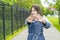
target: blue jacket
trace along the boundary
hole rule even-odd
[[[28,36],[27,40],[45,40],[44,36],[43,35],[43,28],[49,29],[48,28],[50,27],[50,23],[48,22],[45,23],[47,24],[42,24],[44,23],[37,21],[35,21],[31,23],[26,22],[26,23],[28,26]]]

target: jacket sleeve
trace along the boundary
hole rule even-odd
[[[32,23],[27,22],[27,20],[25,20],[25,25],[27,26],[31,24]]]
[[[50,28],[51,24],[48,22],[47,21],[44,25],[44,26],[46,29]]]

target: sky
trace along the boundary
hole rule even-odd
[[[49,7],[49,5],[46,1],[45,3],[45,0],[41,0],[42,5],[45,7]],[[49,3],[51,3],[55,4],[56,3],[52,0],[48,0]]]

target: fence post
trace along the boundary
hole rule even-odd
[[[20,13],[21,23],[21,29],[22,27],[22,11],[20,9]]]
[[[16,16],[17,20],[17,32],[18,30],[18,6],[16,4],[16,8],[17,18]]]
[[[11,24],[12,36],[13,34],[13,6],[11,6]]]
[[[4,10],[5,8],[4,5],[5,7],[4,3],[2,3],[3,5],[2,9],[3,13],[3,34],[4,40],[6,40],[5,37],[5,11]]]

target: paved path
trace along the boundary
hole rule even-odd
[[[60,32],[58,32],[56,28],[51,24],[51,27],[49,29],[45,29],[44,27],[44,35],[46,39],[47,40],[60,40]],[[28,29],[24,30],[24,31],[20,33],[16,36],[13,38],[11,39],[14,40],[27,40],[28,33]],[[48,21],[49,21],[45,16],[44,18]]]
[[[60,40],[60,33],[52,24],[45,16],[45,19],[51,23],[51,27],[49,29],[45,29],[44,27],[44,35],[46,39],[47,40]]]
[[[20,33],[11,40],[27,40],[28,33],[28,29],[24,30],[24,31]]]

